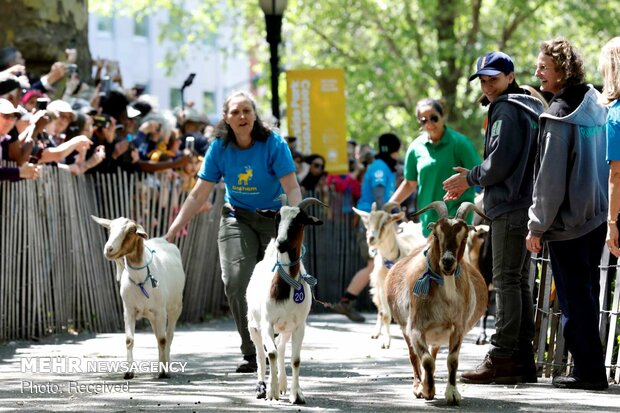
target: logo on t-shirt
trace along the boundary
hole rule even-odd
[[[253,175],[253,171],[251,167],[249,166],[245,166],[245,171],[246,172],[240,173],[238,175],[237,185],[243,185],[248,186],[251,179]]]

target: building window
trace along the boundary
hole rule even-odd
[[[148,38],[149,36],[149,20],[148,16],[144,16],[142,17],[134,18],[134,36]]]
[[[214,92],[204,92],[203,95],[203,112],[206,114],[212,114],[216,113],[215,94]]]
[[[107,33],[111,33],[113,28],[113,18],[110,16],[98,16],[97,21],[97,31],[100,32]]]

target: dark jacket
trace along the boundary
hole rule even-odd
[[[479,185],[485,189],[483,203],[486,214],[492,219],[505,213],[520,209],[526,209],[531,205],[532,199],[534,161],[536,153],[538,128],[538,117],[544,111],[544,106],[540,100],[529,95],[521,89],[514,87],[509,91],[518,93],[507,93],[496,98],[489,107],[488,116],[489,121],[485,135],[484,161],[470,170],[467,176],[467,180],[470,186]]]

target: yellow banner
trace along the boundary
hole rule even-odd
[[[287,97],[288,129],[289,135],[297,136],[297,149],[305,155],[316,153],[323,155],[326,160],[326,169],[329,173],[340,174],[348,172],[348,166],[345,103],[345,86],[343,69],[314,69],[310,70],[287,70]]]

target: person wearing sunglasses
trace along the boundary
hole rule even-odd
[[[491,338],[491,345],[483,361],[474,370],[463,372],[461,382],[478,384],[536,382],[537,377],[532,344],[534,333],[533,301],[528,278],[529,274],[530,256],[525,243],[528,232],[528,209],[531,204],[534,179],[533,175],[539,127],[539,116],[544,110],[543,103],[518,86],[515,76],[513,59],[505,53],[494,51],[481,56],[477,62],[476,71],[468,81],[478,79],[483,96],[479,103],[489,107],[487,115],[488,121],[485,136],[484,162],[470,169],[461,167],[455,168],[456,173],[443,183],[446,200],[457,199],[469,187],[480,184],[484,189],[483,205],[486,214],[491,220],[491,238],[493,269],[493,283],[496,293],[497,310],[496,315],[496,332]]]
[[[396,202],[401,203],[406,199],[417,189],[417,208],[420,209],[435,201],[442,200],[444,193],[442,186],[443,181],[453,174],[453,167],[471,168],[481,162],[480,157],[470,139],[446,125],[446,119],[443,106],[438,100],[426,98],[419,101],[416,106],[416,113],[422,132],[412,143],[409,147],[405,158],[404,179],[390,200]],[[469,188],[458,200],[447,201],[450,216],[454,216],[461,203],[466,201],[473,202],[475,194],[473,188]],[[420,218],[424,237],[431,233],[428,224],[438,219],[437,213],[433,210],[422,214]],[[469,224],[473,218],[469,217]]]

